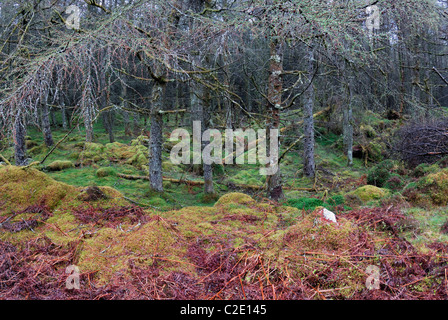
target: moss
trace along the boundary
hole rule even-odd
[[[45,146],[47,145],[38,145],[33,147],[29,149],[28,148],[28,153],[33,156],[45,154],[48,150],[49,149]]]
[[[214,203],[218,200],[219,196],[217,193],[206,193],[202,192],[197,195],[197,198],[201,204],[202,203],[207,204]]]
[[[447,205],[448,203],[448,169],[444,169],[439,172],[430,174],[420,179],[417,184],[419,190],[424,193],[428,194],[431,198],[433,203],[440,206]]]
[[[377,136],[377,134],[374,128],[370,125],[361,125],[360,128],[360,132],[365,135],[365,136],[369,138],[373,138]]]
[[[162,162],[162,168],[163,172],[181,172],[183,171],[181,166],[180,165],[176,165],[172,163],[170,162],[172,161],[166,161]]]
[[[48,165],[47,168],[52,171],[58,171],[74,167],[74,165],[71,161],[67,160],[56,160]]]
[[[115,169],[110,167],[104,167],[106,168],[101,168],[96,171],[96,176],[98,177],[115,176],[116,176],[117,173]]]
[[[342,205],[345,203],[345,199],[343,195],[335,195],[331,197],[327,200],[327,203],[333,206],[337,206]]]
[[[52,209],[58,206],[63,201],[68,201],[75,198],[78,192],[76,188],[66,184],[58,182],[51,178],[47,175],[33,168],[23,169],[19,167],[12,166],[0,167],[0,200],[6,200],[6,206],[14,210],[38,203],[42,201]]]
[[[378,200],[385,197],[389,194],[389,191],[386,189],[379,188],[375,186],[371,185],[367,185],[360,187],[351,193],[359,197],[360,200],[364,203],[366,203],[372,200]]]
[[[322,206],[326,206],[328,207],[322,200],[314,198],[308,198],[304,197],[304,198],[295,199],[291,199],[287,201],[289,205],[296,208],[300,210],[313,210],[317,207]]]
[[[166,201],[163,199],[158,197],[154,197],[156,198],[153,198],[149,200],[149,204],[157,207],[162,207],[167,205]]]
[[[131,261],[134,265],[141,267],[153,265],[156,262],[164,268],[178,268],[182,267],[183,270],[188,270],[189,265],[180,263],[175,261],[183,261],[185,254],[185,248],[183,248],[176,233],[165,223],[161,220],[153,220],[142,226],[138,229],[131,232],[122,231],[117,229],[105,228],[100,229],[94,237],[85,240],[84,246],[79,258],[78,266],[82,272],[97,271],[97,275],[99,284],[106,284],[112,275],[119,273],[126,275],[129,274]],[[122,226],[123,231],[129,229],[133,226]],[[154,257],[160,257],[160,259],[154,259]]]
[[[415,177],[419,178],[431,173],[435,173],[439,171],[440,169],[440,167],[436,164],[431,165],[424,163],[422,163],[415,167],[412,173],[412,176]]]
[[[26,140],[25,143],[26,149],[28,149],[28,150],[39,145],[36,141],[30,140]]]
[[[259,177],[259,173],[258,169],[250,169],[248,170],[239,170],[237,174],[233,175],[229,180],[231,182],[237,184],[259,185],[263,185],[261,184],[263,183],[261,179],[256,179],[253,177]]]
[[[245,205],[255,203],[254,199],[248,195],[241,193],[228,193],[221,197],[215,204],[215,206],[225,206],[231,204],[240,204]]]

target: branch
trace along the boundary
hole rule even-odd
[[[438,70],[434,67],[431,69],[434,70],[444,82],[448,85],[448,82]]]

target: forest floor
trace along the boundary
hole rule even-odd
[[[44,164],[22,168],[0,164],[0,299],[448,299],[448,158],[431,165],[423,164],[413,168],[384,157],[383,138],[392,125],[387,119],[373,118],[361,128],[357,140],[364,150],[363,157],[356,158],[353,167],[347,167],[346,158],[341,151],[341,137],[322,126],[317,129],[316,146],[317,177],[313,180],[302,176],[300,150],[287,153],[280,167],[283,176],[285,199],[277,203],[265,199],[264,182],[256,165],[214,166],[215,196],[202,194],[200,166],[174,165],[169,162],[169,151],[173,144],[166,139],[163,165],[165,182],[163,193],[150,192],[148,180],[127,178],[147,176],[147,135],[131,138],[118,135],[115,143],[110,143],[104,130],[98,124],[94,143],[85,143],[82,131],[75,131],[52,152]],[[33,161],[41,161],[49,151],[39,131],[30,128],[27,140],[28,153]],[[76,265],[80,274],[80,289],[68,289],[66,267]],[[337,225],[322,218],[323,207],[336,213]],[[380,270],[376,279],[380,288],[371,288],[367,282],[374,275],[371,270],[376,267]],[[1,154],[12,161],[13,147],[4,147]],[[53,132],[56,142],[68,132],[61,129]],[[294,136],[287,136],[284,145],[295,140]]]

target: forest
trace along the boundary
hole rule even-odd
[[[0,300],[448,300],[448,0],[1,0],[0,5]]]

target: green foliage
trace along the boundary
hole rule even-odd
[[[379,163],[373,167],[368,171],[367,179],[367,183],[378,187],[383,187],[388,180],[389,180],[391,172],[395,166],[394,162],[392,160],[388,159],[383,161]]]
[[[400,175],[396,174],[391,174],[389,178],[384,185],[385,188],[396,191],[401,189],[402,188],[404,183],[403,180]]]
[[[335,195],[331,197],[326,202],[332,206],[336,206],[343,205],[345,203],[345,199],[343,195]]]
[[[315,208],[320,206],[329,207],[328,204],[324,203],[322,200],[314,198],[310,198],[303,197],[303,198],[294,199],[290,199],[286,202],[291,206],[294,207],[300,210],[314,210]]]

